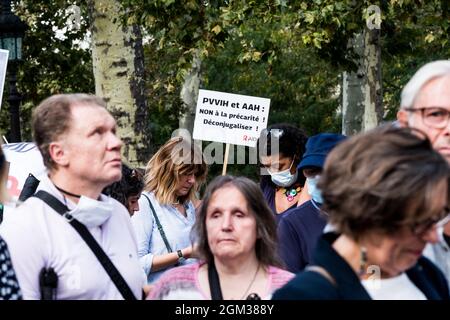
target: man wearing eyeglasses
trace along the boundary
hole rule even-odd
[[[450,60],[439,60],[427,64],[420,68],[403,89],[401,96],[401,107],[397,114],[398,123],[402,126],[413,127],[422,131],[426,134],[432,143],[435,149],[439,151],[450,163],[450,128],[449,124],[450,110]]]
[[[450,163],[450,60],[438,60],[427,64],[423,66],[417,71],[404,88],[401,95],[401,107],[397,114],[398,123],[402,126],[418,129],[427,135],[436,150],[440,152],[447,160]],[[441,268],[450,284],[450,223],[439,223],[437,229],[440,242],[426,247],[424,254],[436,263]]]

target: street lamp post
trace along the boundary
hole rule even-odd
[[[11,130],[11,134],[10,138],[11,142],[21,142],[20,121],[20,117],[19,108],[22,97],[17,90],[16,84],[17,80],[17,71],[19,62],[22,60],[22,40],[27,26],[11,11],[11,0],[0,0],[0,48],[9,51],[8,66],[9,80],[10,86],[8,102],[10,107]]]

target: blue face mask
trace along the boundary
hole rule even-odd
[[[295,172],[295,174],[291,174],[290,170],[294,162],[294,160],[293,160],[289,168],[285,170],[278,172],[273,172],[273,173],[268,170],[269,174],[271,175],[271,179],[273,183],[281,187],[287,187],[292,185],[297,179],[298,175],[298,171]]]
[[[307,178],[306,181],[308,192],[311,196],[314,201],[320,204],[324,203],[323,202],[322,194],[320,189],[317,187],[317,183],[320,178],[320,175],[317,175],[313,178]]]

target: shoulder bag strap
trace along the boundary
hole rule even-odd
[[[211,298],[213,300],[223,300],[222,292],[221,290],[219,277],[217,271],[215,267],[214,262],[211,262],[208,266],[208,279],[210,288]]]
[[[154,208],[150,200],[146,195],[142,193],[142,194],[147,200],[149,204],[151,210],[158,229],[162,238],[169,253],[173,252],[173,251],[168,241],[163,228],[161,224]]]
[[[337,284],[335,280],[331,274],[324,268],[320,266],[314,265],[310,265],[305,268],[305,271],[310,271],[318,273],[324,277],[326,279],[335,287],[337,287]]]
[[[40,189],[34,196],[42,200],[54,210],[67,219],[72,226],[79,234],[83,239],[95,255],[113,282],[125,300],[136,300],[136,298],[125,280],[106,254],[85,226],[68,213],[69,209],[62,203],[52,195]]]

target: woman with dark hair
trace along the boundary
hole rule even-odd
[[[15,300],[22,299],[22,295],[20,291],[19,285],[13,268],[9,252],[7,245],[4,240],[0,236],[0,300]],[[0,201],[2,204],[7,200],[6,185],[6,178],[7,172],[5,163],[6,163],[5,157],[3,153],[1,146],[0,148]]]
[[[265,198],[269,206],[276,215],[276,221],[279,221],[283,213],[309,199],[309,196],[302,192],[305,182],[305,178],[302,173],[297,170],[297,167],[302,158],[305,148],[307,137],[305,133],[300,129],[294,126],[287,124],[274,124],[263,130],[260,135],[259,142],[259,158],[261,166],[261,188]]]
[[[148,283],[152,283],[166,271],[176,265],[188,264],[195,262],[195,247],[191,245],[189,236],[196,219],[195,201],[197,200],[196,193],[201,185],[205,180],[207,172],[207,165],[199,148],[189,141],[180,137],[175,137],[166,142],[153,156],[147,164],[144,190],[139,201],[139,210],[133,215],[131,219],[138,242],[138,252],[141,265],[147,276]]]
[[[134,213],[134,212],[139,210],[139,205],[138,201],[144,186],[143,177],[141,173],[136,169],[132,169],[126,165],[122,163],[122,176],[121,180],[114,183],[104,189],[102,193],[108,195],[117,200],[121,203],[127,208],[131,217]]]
[[[449,299],[449,290],[442,272],[431,262],[421,255],[426,243],[434,243],[438,240],[436,228],[449,221],[449,199],[450,169],[445,159],[433,149],[430,141],[419,133],[413,134],[410,129],[391,127],[378,128],[365,134],[355,136],[339,144],[328,156],[318,185],[324,200],[322,208],[336,232],[324,234],[318,242],[313,260],[315,265],[311,266],[274,294],[274,299],[319,299],[430,300]]]
[[[273,214],[265,202],[262,194],[257,184],[244,177],[221,176],[214,179],[207,188],[195,227],[195,236],[202,261],[194,264],[173,269],[167,272],[157,281],[148,298],[169,300],[178,299],[248,300],[269,299],[273,291],[280,287],[293,277],[292,273],[279,269],[279,259],[275,256],[276,248],[276,228]]]

